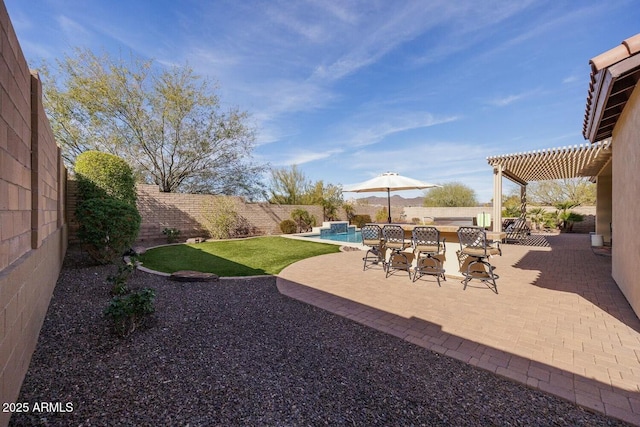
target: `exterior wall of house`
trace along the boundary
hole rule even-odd
[[[597,177],[597,192],[596,196],[597,200],[597,209],[596,216],[597,220],[596,224],[595,233],[603,236],[603,241],[606,243],[611,243],[612,206],[613,201],[612,192],[612,171],[611,162],[609,162]]]
[[[64,205],[66,172],[41,102],[41,85],[37,76],[30,73],[3,2],[0,2],[0,260],[0,402],[13,403],[18,397],[21,385],[29,365],[66,250],[66,234]],[[7,412],[0,412],[0,426],[7,425],[11,414]]]
[[[637,84],[625,107],[613,131],[612,144],[612,166],[613,170],[612,187],[613,198],[612,205],[612,276],[637,314],[640,318],[640,265],[638,261],[640,252],[640,220],[638,216],[640,209],[640,176],[637,171],[640,163],[640,84]]]

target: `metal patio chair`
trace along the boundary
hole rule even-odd
[[[384,268],[384,242],[382,228],[375,224],[366,224],[361,229],[362,241],[363,245],[370,247],[363,258],[364,264],[363,271],[367,269],[367,266],[376,265],[380,264]]]
[[[412,230],[412,244],[416,260],[416,265],[413,280],[414,282],[424,275],[435,275],[439,286],[440,286],[440,278],[446,281],[445,272],[442,262],[442,260],[437,257],[445,254],[446,250],[445,244],[446,238],[440,239],[440,232],[436,227],[418,226]]]
[[[411,264],[407,256],[403,251],[412,244],[404,238],[404,229],[398,225],[385,225],[383,228],[383,237],[385,241],[385,248],[390,249],[389,260],[385,263],[387,279],[391,272],[391,270],[403,270],[408,272],[410,280],[411,278],[411,274],[410,270]]]
[[[458,230],[458,236],[461,248],[459,253],[459,257],[461,264],[461,272],[464,277],[463,284],[465,290],[469,281],[476,279],[486,283],[497,295],[497,289],[496,280],[500,277],[494,272],[494,268],[488,261],[491,256],[497,255],[501,255],[500,242],[491,242],[487,240],[486,233],[484,229],[480,227],[460,227]],[[465,269],[463,266],[466,258],[471,258]]]

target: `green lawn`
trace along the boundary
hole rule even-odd
[[[299,260],[323,254],[339,252],[339,245],[317,243],[278,237],[261,237],[248,239],[165,246],[149,250],[139,257],[143,266],[158,271],[169,273],[181,270],[190,270],[214,273],[221,277],[261,275],[275,275],[287,266]]]

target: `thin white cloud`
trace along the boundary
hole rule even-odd
[[[387,137],[394,134],[406,131],[434,126],[447,123],[454,122],[460,118],[457,116],[435,116],[427,112],[390,112],[379,112],[373,115],[369,114],[366,118],[360,117],[356,117],[348,121],[344,131],[345,137],[345,144],[352,147],[361,147],[378,143]]]
[[[523,98],[524,97],[523,93],[518,95],[510,95],[503,97],[494,99],[489,101],[488,104],[500,107],[503,107],[511,104]]]
[[[273,165],[278,166],[300,165],[308,163],[319,160],[326,159],[334,155],[339,154],[343,151],[339,149],[333,149],[335,150],[319,151],[310,151],[304,150],[296,152],[290,155],[281,156],[278,160],[274,161]]]
[[[512,104],[535,95],[541,93],[541,90],[537,89],[517,94],[513,94],[501,97],[498,97],[487,101],[486,103],[493,106],[500,107],[504,107]]]
[[[68,39],[73,40],[85,40],[89,37],[91,33],[84,26],[72,19],[64,15],[59,15],[56,19],[57,23]]]

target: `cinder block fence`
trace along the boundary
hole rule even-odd
[[[0,5],[0,125],[0,403],[13,402],[17,399],[23,379],[27,371],[63,260],[67,245],[65,206],[66,171],[41,102],[41,84],[37,75],[30,72],[5,8],[3,1]],[[10,413],[0,410],[0,427],[8,424]]]

